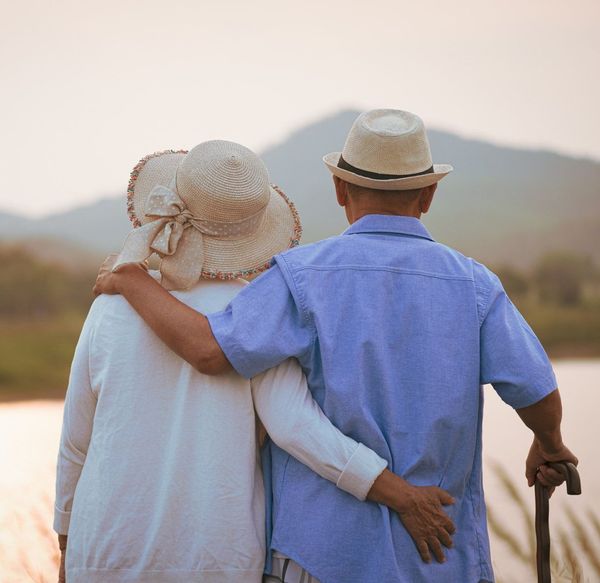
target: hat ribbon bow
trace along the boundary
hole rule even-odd
[[[256,231],[264,214],[265,208],[257,213],[238,222],[224,222],[201,219],[194,217],[176,191],[175,184],[170,187],[159,185],[155,186],[146,199],[145,215],[152,220],[138,228],[133,229],[126,238],[123,248],[113,267],[113,271],[127,263],[141,263],[156,252],[161,258],[160,270],[162,278],[161,284],[167,289],[187,289],[196,283],[201,275],[204,262],[204,235],[223,238],[236,238],[250,234]]]
[[[142,263],[155,252],[161,257],[160,271],[162,279],[161,283],[167,289],[187,289],[197,282],[202,272],[204,253],[203,233],[194,225],[194,217],[173,188],[157,185],[149,194],[146,202],[145,213],[151,221],[131,231],[126,238],[123,248],[113,267],[113,271],[126,263]]]

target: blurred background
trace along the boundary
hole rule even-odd
[[[130,171],[141,157],[156,150],[189,148],[206,139],[230,139],[248,145],[264,158],[273,180],[296,202],[304,223],[304,243],[340,233],[346,225],[321,156],[342,147],[347,131],[360,111],[377,107],[405,108],[419,114],[428,126],[434,161],[453,164],[455,171],[441,183],[426,223],[435,238],[492,267],[553,358],[565,405],[565,439],[582,459],[583,496],[574,502],[559,492],[554,500],[555,574],[561,580],[600,581],[600,511],[593,494],[600,494],[600,465],[592,448],[599,438],[593,411],[600,405],[600,137],[600,82],[598,77],[600,5],[594,0],[576,0],[567,6],[555,0],[422,2],[278,2],[266,0],[214,2],[109,0],[99,3],[61,1],[2,4],[3,19],[0,25],[0,123],[0,516],[0,582],[52,581],[57,554],[50,523],[54,466],[64,394],[74,347],[92,297],[90,290],[99,264],[108,252],[118,251],[130,227],[126,214],[125,194]],[[530,437],[490,388],[485,427],[486,484],[492,529],[494,560],[499,581],[531,580],[531,515],[533,497],[521,475]]]

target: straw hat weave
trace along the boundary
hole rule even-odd
[[[135,167],[131,174],[128,191],[128,214],[135,228],[127,238],[114,268],[127,263],[143,261],[155,252],[161,257],[162,284],[168,289],[188,289],[201,278],[231,279],[250,276],[269,268],[273,255],[299,244],[301,229],[299,216],[293,204],[278,187],[270,184],[265,164],[251,150],[233,142],[214,140],[198,145],[189,152],[169,150],[146,156]]]

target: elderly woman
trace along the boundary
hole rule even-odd
[[[256,412],[274,441],[321,476],[359,499],[371,498],[392,505],[394,494],[386,497],[382,489],[396,484],[383,459],[335,429],[312,399],[299,365],[292,359],[248,381],[234,373],[211,377],[201,374],[165,346],[121,296],[99,296],[91,307],[75,352],[65,404],[63,428],[59,451],[54,527],[60,538],[68,583],[141,582],[183,583],[202,582],[257,583],[262,580],[265,557],[265,498],[257,438]],[[294,206],[279,189],[270,186],[263,162],[246,147],[226,141],[209,141],[188,152],[168,151],[147,156],[133,169],[128,191],[128,213],[134,225],[115,264],[141,263],[155,252],[161,257],[159,277],[163,286],[193,309],[208,312],[223,309],[244,286],[243,279],[269,268],[271,256],[297,244],[302,230]]]

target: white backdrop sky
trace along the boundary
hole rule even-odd
[[[159,149],[189,147],[205,139],[222,138],[236,140],[258,151],[302,125],[342,108],[398,107],[419,113],[428,125],[504,144],[542,148],[600,159],[600,77],[599,2],[595,0],[537,0],[369,1],[201,0],[2,1],[0,32],[0,174],[0,209],[36,216],[69,208],[125,189],[130,169],[142,155]]]

